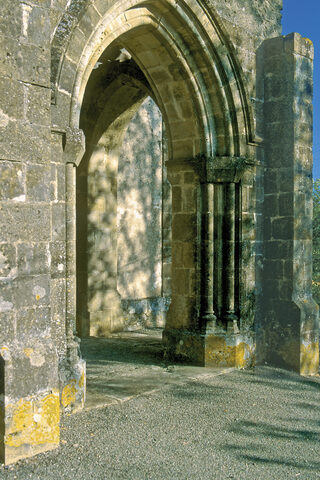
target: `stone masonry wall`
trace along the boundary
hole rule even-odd
[[[119,156],[117,186],[117,204],[118,226],[117,251],[118,258],[117,275],[117,289],[121,296],[123,313],[126,318],[126,323],[134,321],[135,325],[164,327],[165,317],[170,297],[162,298],[163,292],[163,234],[163,204],[164,172],[162,146],[162,114],[152,99],[148,97],[143,103],[128,125],[123,141]]]
[[[317,372],[319,363],[319,328],[317,307],[311,296],[312,266],[312,73],[313,48],[312,42],[295,33],[284,37],[279,37],[265,42],[260,49],[258,57],[258,72],[261,91],[264,103],[263,129],[265,141],[264,200],[263,209],[264,229],[263,293],[261,300],[261,317],[257,325],[259,353],[261,360],[298,371],[311,374]]]
[[[0,396],[0,451],[1,461],[7,463],[57,446],[59,441],[59,398],[58,359],[53,339],[57,327],[51,321],[52,294],[51,285],[51,273],[56,267],[56,243],[62,233],[51,230],[51,224],[59,225],[58,229],[64,229],[64,217],[55,222],[58,208],[55,203],[56,180],[50,162],[50,2],[46,0],[36,0],[23,2],[14,1],[0,3],[0,172],[1,177],[0,210],[1,235],[0,246],[0,356],[2,367]]]

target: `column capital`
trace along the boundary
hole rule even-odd
[[[74,127],[70,127],[64,128],[55,127],[50,130],[53,132],[62,135],[63,157],[66,164],[73,164],[76,166],[78,166],[82,158],[85,151],[85,137],[84,132],[80,129]]]
[[[255,160],[244,157],[223,156],[217,157],[208,157],[204,155],[199,155],[194,160],[194,165],[199,177],[201,183],[239,183],[244,173],[257,164]]]
[[[204,154],[200,154],[191,159],[185,159],[171,160],[166,162],[166,166],[170,180],[170,175],[178,173],[182,171],[193,171],[198,177],[201,183],[239,183],[244,174],[254,167],[260,164],[258,161],[250,157],[222,156],[208,156]]]

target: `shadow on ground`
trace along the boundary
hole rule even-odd
[[[180,364],[169,365],[164,359],[161,330],[151,330],[142,332],[127,332],[119,334],[114,334],[107,338],[99,338],[93,337],[81,340],[81,351],[87,365],[87,395],[85,409],[100,407],[125,401],[137,396],[159,390],[172,384],[176,384],[206,375],[216,375],[232,369],[222,368],[206,368]]]

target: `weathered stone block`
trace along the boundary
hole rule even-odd
[[[73,33],[73,35],[69,44],[69,48],[68,51],[69,55],[72,60],[77,61],[81,52],[82,52],[86,43],[86,37],[84,33],[77,27],[76,27]],[[103,0],[102,1],[105,6],[105,1]]]
[[[65,58],[62,73],[60,79],[60,83],[59,81],[60,88],[67,92],[72,93],[76,72],[76,64],[72,62]]]
[[[16,337],[16,315],[14,311],[9,311],[1,312],[1,305],[3,301],[0,296],[0,345],[5,346],[12,343]],[[1,391],[1,385],[0,388]]]
[[[65,219],[66,212],[65,211],[65,203],[56,203],[52,204],[52,241],[64,241],[65,239],[66,230]]]
[[[2,241],[7,242],[21,241],[32,242],[38,242],[40,237],[42,241],[50,241],[50,207],[47,205],[41,205],[41,207],[34,205],[26,205],[22,204],[16,205],[12,205],[4,205],[0,210],[0,224],[3,226],[1,231]]]
[[[278,202],[279,202],[277,194],[269,194],[264,196],[264,206],[265,212],[268,216],[275,217],[279,215]]]
[[[184,186],[182,190],[182,211],[185,212],[191,213],[196,212],[196,206],[197,208],[196,199],[196,188],[193,186]]]
[[[188,295],[189,293],[189,273],[190,273],[189,269],[181,269],[173,268],[172,271],[172,292],[175,294],[184,295]]]
[[[273,239],[278,240],[288,240],[292,239],[292,237],[294,221],[293,217],[280,217],[282,218],[277,218],[273,219],[272,224],[272,235]]]
[[[13,293],[15,305],[17,308],[24,307],[29,307],[45,306],[50,304],[50,280],[48,275],[38,275],[34,276],[24,277],[19,277],[13,281]]]
[[[51,332],[51,315],[50,308],[46,307],[38,307],[36,308],[22,308],[17,311],[16,320],[16,337],[19,342],[23,342],[28,344],[30,337],[35,338],[50,338]]]
[[[66,351],[66,315],[66,283],[65,279],[61,278],[51,279],[50,292],[51,290],[51,299],[50,303],[51,311],[51,334],[54,341],[57,346],[57,349],[60,356],[65,355]]]
[[[51,162],[56,163],[61,163],[63,160],[63,140],[64,136],[63,133],[58,133],[52,132],[51,137],[50,148],[51,146]]]
[[[179,186],[173,186],[172,189],[172,208],[173,212],[181,212],[182,210],[182,202],[181,187]]]
[[[50,202],[50,191],[51,169],[49,165],[28,165],[26,171],[26,186],[27,200],[33,202]]]
[[[288,216],[293,215],[294,201],[293,193],[284,193],[279,195],[279,216]],[[299,203],[294,205],[296,206],[294,207],[298,207],[300,213],[304,213],[304,206],[305,205],[301,205],[301,201],[304,204],[304,199],[301,198]]]
[[[9,78],[0,76],[0,96],[1,100],[0,121],[0,127],[5,127],[9,120],[16,119],[24,119],[24,87],[22,83],[18,81]]]
[[[306,57],[305,60],[308,59],[308,60],[313,58],[314,50],[312,42],[308,38],[303,38],[300,34],[296,33],[292,33],[287,35],[283,38],[284,44],[284,50],[289,54],[296,53],[302,56],[302,57]]]
[[[196,215],[188,214],[178,214],[173,215],[172,226],[172,232],[173,240],[182,241],[187,241],[185,242],[191,241],[195,238],[197,229],[197,220]]]
[[[245,335],[246,336],[223,334],[202,334],[179,329],[166,330],[166,328],[163,333],[163,339],[167,357],[175,359],[186,360],[195,365],[214,367],[232,367],[243,368],[255,365],[255,342],[253,336]]]
[[[0,37],[0,76],[8,76],[25,82],[32,83],[49,87],[50,83],[49,73],[50,71],[50,56],[47,49],[40,46],[29,45],[8,37]]]
[[[45,126],[46,125],[50,125],[50,108],[51,90],[48,88],[35,85],[28,85],[24,88],[28,91],[26,92],[27,98],[26,119],[32,123],[33,123]]]
[[[25,201],[26,197],[25,192],[25,168],[21,163],[5,162],[0,161],[0,173],[1,183],[0,196],[0,200],[11,200],[17,202]]]
[[[266,279],[281,279],[284,277],[283,262],[280,260],[266,260],[264,263],[264,274]]]
[[[17,269],[16,246],[11,244],[0,244],[0,277],[13,277],[17,274]]]
[[[58,363],[56,353],[52,345],[41,343],[34,339],[31,343],[22,346],[15,344],[14,348],[3,346],[0,351],[3,387],[6,393],[1,406],[1,462],[8,464],[29,456],[58,447],[59,441],[59,429],[60,411],[59,406]]]
[[[44,274],[50,272],[50,261],[51,263],[49,247],[48,243],[36,243],[32,244],[24,243],[19,243],[17,247],[17,257],[18,271],[20,275],[31,275]]]
[[[44,46],[49,47],[50,41],[50,19],[49,12],[45,8],[40,8],[36,6],[31,7],[26,4],[22,4],[22,6],[24,13],[23,32],[27,39],[28,43],[39,46],[43,47]],[[40,6],[42,7],[44,6],[43,2],[39,2]]]
[[[66,276],[66,246],[65,242],[50,242],[51,265],[51,274],[53,278],[60,278]]]
[[[34,125],[22,122],[12,122],[10,121],[4,128],[0,129],[0,143],[2,151],[2,155],[3,159],[13,160],[19,162],[23,161],[33,163],[47,163],[50,157],[50,131],[47,127],[43,127],[38,125]]]
[[[57,178],[57,200],[60,201],[64,201],[66,197],[65,198],[66,193],[66,189],[65,166],[63,165],[58,165],[56,166]]]
[[[86,363],[83,359],[78,359],[77,363],[72,365],[71,370],[69,365],[62,365],[60,369],[60,390],[61,392],[60,399],[62,411],[69,413],[75,413],[84,407],[86,395]]]
[[[173,265],[178,268],[182,268],[184,263],[183,260],[183,243],[175,241],[173,241],[172,244],[172,253]]]
[[[21,33],[22,12],[22,8],[21,4],[19,0],[13,0],[9,3],[1,2],[0,9],[0,19],[6,19],[0,22],[0,34],[6,37],[20,38],[19,37]]]

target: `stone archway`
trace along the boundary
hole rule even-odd
[[[255,275],[255,263],[251,242],[242,245],[242,254],[246,261],[246,270],[252,273],[240,279],[241,262],[239,246],[242,234],[249,236],[255,227],[252,213],[245,212],[248,223],[242,223],[241,198],[251,190],[255,171],[255,165],[250,117],[239,69],[231,52],[221,45],[221,32],[205,11],[188,2],[178,5],[165,1],[158,2],[157,6],[141,4],[137,2],[121,2],[102,12],[99,4],[101,16],[88,36],[86,45],[77,59],[68,57],[74,52],[72,36],[56,81],[56,106],[58,112],[61,99],[69,87],[71,95],[69,100],[71,116],[64,120],[78,128],[81,114],[92,78],[98,76],[108,78],[109,86],[102,91],[95,113],[100,125],[111,125],[119,113],[106,107],[114,88],[123,89],[127,81],[119,83],[108,72],[108,62],[113,62],[114,49],[125,48],[145,77],[144,87],[150,91],[161,111],[165,122],[168,139],[168,177],[172,187],[172,300],[166,323],[164,338],[168,351],[201,364],[243,365],[253,360],[254,331],[247,326],[253,322],[250,304]],[[242,308],[246,308],[245,337],[240,335]]]
[[[106,112],[111,112],[105,105],[112,88],[122,89],[108,69],[108,64],[113,62],[115,50],[126,48],[145,79],[143,89],[147,88],[162,112],[168,139],[168,178],[172,186],[172,299],[166,322],[164,339],[168,352],[201,364],[243,365],[251,362],[254,354],[254,322],[255,258],[255,200],[253,183],[257,170],[255,147],[250,110],[239,66],[222,29],[212,11],[191,2],[174,3],[163,0],[154,5],[138,2],[116,2],[110,7],[94,5],[95,15],[90,5],[79,20],[77,28],[86,33],[81,52],[74,47],[80,42],[76,29],[71,35],[53,79],[55,94],[54,118],[60,113],[60,119],[77,131],[89,86],[96,74],[102,78],[105,73],[110,85],[101,92],[95,115],[101,125],[113,122]],[[75,294],[72,292],[70,320],[74,326],[76,317]],[[96,17],[89,29],[86,22],[88,17]],[[250,195],[250,209],[246,201],[244,211],[241,205]],[[71,110],[66,112],[66,99]],[[75,237],[68,244],[74,245]]]
[[[163,227],[163,216],[169,213],[171,202],[164,191],[167,187],[162,144],[162,116],[154,101],[148,95],[147,81],[133,60],[121,63],[106,57],[119,55],[120,49],[115,49],[101,57],[112,77],[105,71],[95,73],[84,98],[81,125],[87,139],[86,153],[77,170],[77,329],[79,336],[103,335],[129,327],[130,321],[135,319],[134,311],[141,312],[140,317],[146,316],[145,326],[157,326],[167,307],[168,299],[165,283],[168,276],[169,246],[170,218],[165,219],[167,225]],[[97,119],[98,105],[105,105],[101,114]],[[99,77],[104,80],[99,92]]]

